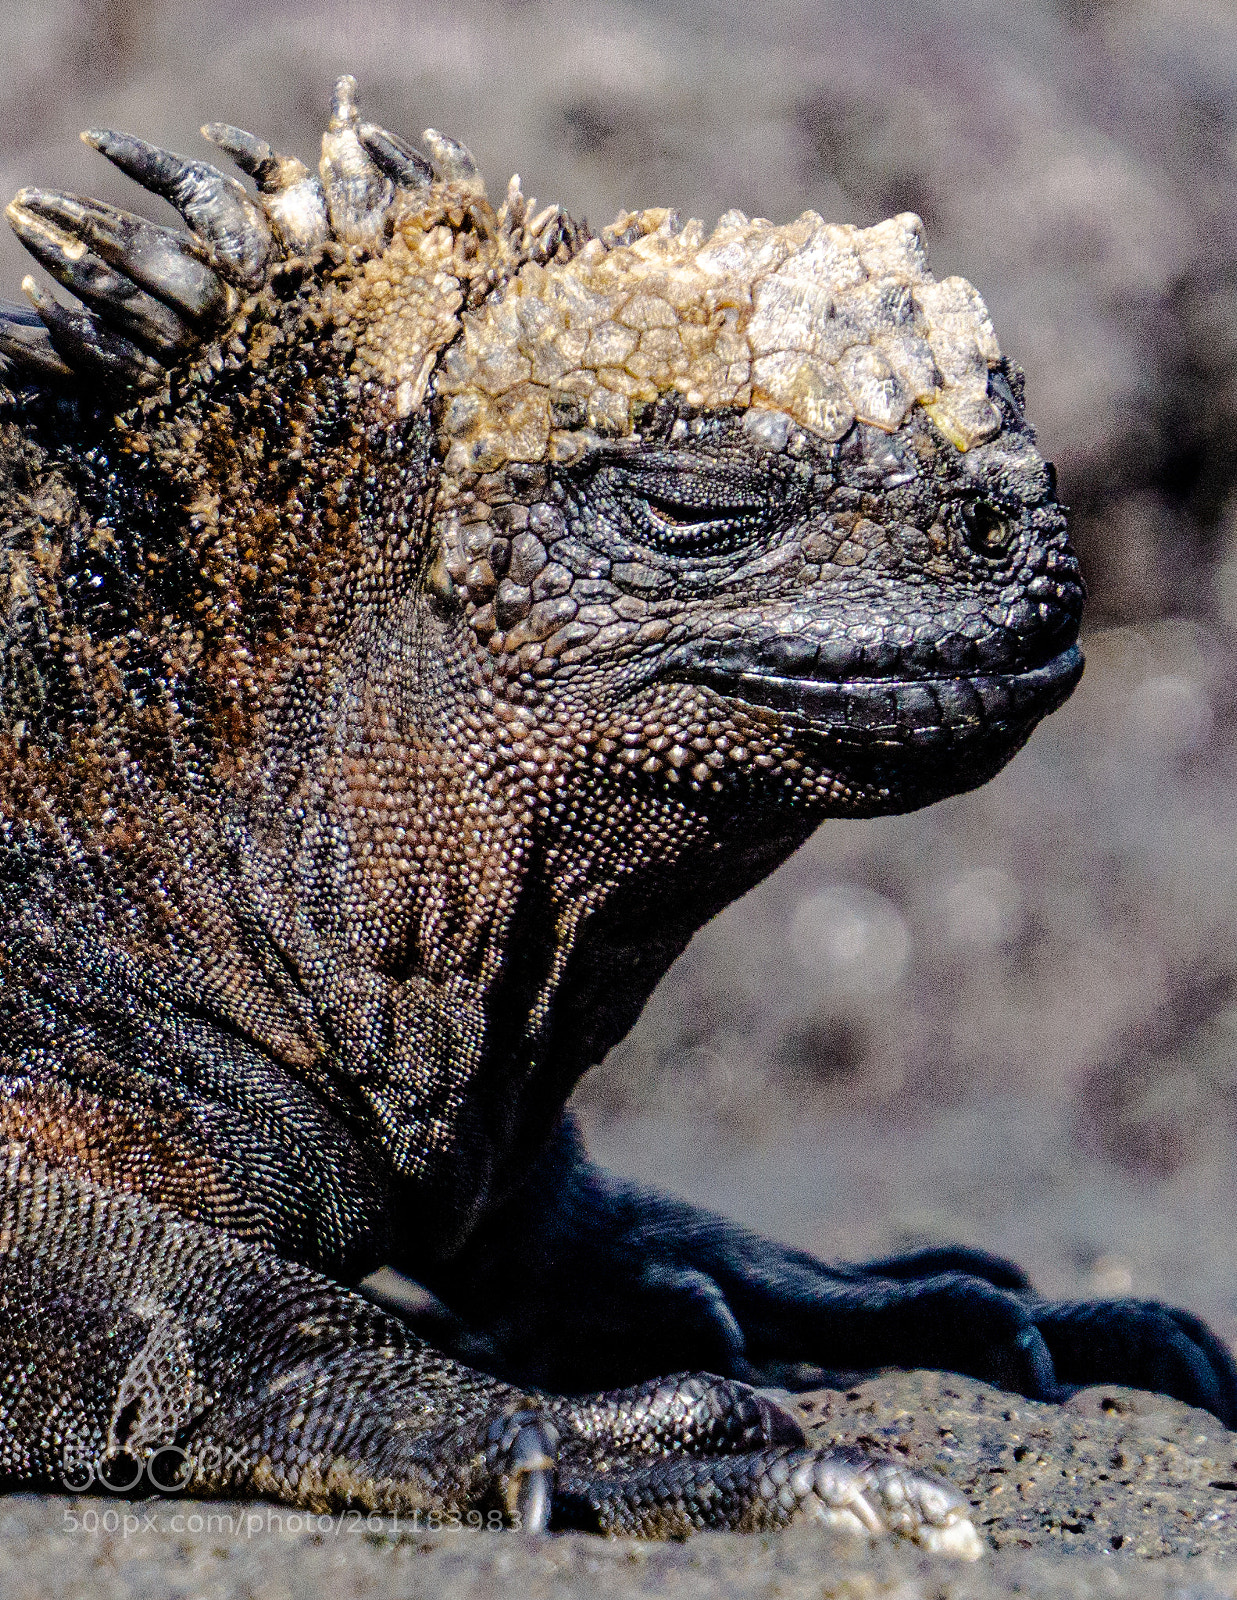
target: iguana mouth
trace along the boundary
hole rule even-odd
[[[1041,664],[1019,671],[914,677],[849,677],[845,679],[783,675],[756,668],[736,670],[706,663],[696,664],[681,676],[704,684],[729,698],[791,714],[817,731],[868,746],[872,744],[933,745],[990,730],[999,723],[1023,727],[1044,717],[1064,702],[1080,679],[1084,663],[1081,650],[1073,644]]]

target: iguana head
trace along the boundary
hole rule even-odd
[[[517,1040],[550,1026],[552,993],[576,993],[574,1060],[606,1045],[695,926],[786,854],[823,815],[906,809],[980,782],[1000,768],[1078,679],[1082,586],[1053,481],[1023,419],[1021,377],[1001,356],[983,301],[964,279],[933,280],[915,216],[860,230],[807,214],[782,227],[731,211],[710,232],[665,210],[626,215],[599,234],[525,200],[516,178],[495,210],[465,148],[430,132],[427,157],[358,117],[351,79],[340,80],[318,175],[235,128],[204,129],[256,180],[256,195],[212,168],[113,133],[85,137],[186,216],[188,235],[70,196],[23,190],[8,212],[21,238],[85,307],[72,310],[26,282],[38,315],[5,312],[0,334],[17,400],[33,500],[11,491],[0,568],[10,625],[0,705],[8,777],[20,771],[116,857],[151,845],[151,809],[225,815],[250,841],[233,854],[278,941],[315,972],[358,963],[388,982],[499,982]],[[161,917],[174,914],[161,861]]]
[[[395,551],[358,483],[333,520],[356,523],[343,571],[318,579],[357,592],[360,570],[373,559],[438,610],[437,634],[477,690],[517,706],[546,736],[662,783],[708,792],[757,781],[829,810],[900,809],[981,780],[994,772],[1077,681],[1081,585],[1052,478],[1022,417],[1020,378],[1002,358],[983,301],[965,280],[931,278],[919,219],[906,214],[864,230],[806,214],[784,227],[728,212],[711,232],[666,210],[625,215],[595,238],[551,207],[534,216],[515,179],[495,213],[465,148],[430,132],[436,165],[357,116],[351,79],[341,80],[318,177],[235,128],[206,128],[258,181],[257,197],[209,168],[111,133],[84,137],[185,212],[192,234],[179,236],[85,200],[25,190],[8,210],[20,237],[95,313],[67,310],[30,287],[41,321],[8,319],[1,346],[18,368],[157,394],[129,412],[129,452],[207,456],[198,422],[230,405],[242,371],[312,424],[322,396],[298,390],[280,304],[307,299],[359,423],[418,438],[425,478],[411,551]],[[198,523],[249,520],[250,560],[210,574],[232,608],[290,621],[276,591],[306,581],[286,527],[305,510],[279,478],[264,506],[239,506],[221,440],[210,459],[187,463],[199,491],[181,504]],[[377,500],[409,490],[409,452],[382,445],[395,462]],[[276,429],[259,411],[235,442],[273,446]],[[251,685],[252,709],[265,709],[268,686]],[[328,454],[306,436],[296,456]]]
[[[715,793],[754,782],[824,811],[900,810],[988,778],[1075,684],[1082,665],[1075,641],[1083,595],[1052,476],[1021,416],[1021,381],[1002,360],[983,304],[967,282],[930,279],[918,219],[906,214],[868,230],[827,224],[811,212],[784,228],[730,213],[707,238],[700,224],[650,213],[624,222],[621,245],[592,240],[567,262],[527,267],[472,313],[435,374],[441,455],[439,594],[461,605],[494,681],[517,686],[570,723],[573,704],[608,713],[613,757],[657,781]]]

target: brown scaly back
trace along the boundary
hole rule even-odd
[[[466,147],[429,129],[424,154],[358,116],[353,78],[338,80],[318,174],[243,130],[212,123],[202,131],[253,179],[256,194],[207,163],[162,151],[128,134],[89,131],[82,137],[139,182],[180,208],[188,229],[179,232],[84,197],[27,188],[7,209],[20,239],[79,303],[70,305],[25,280],[33,307],[0,306],[0,383],[15,392],[0,421],[0,740],[13,728],[31,760],[48,758],[94,816],[116,811],[114,762],[80,760],[82,747],[140,751],[140,772],[176,783],[187,766],[225,779],[265,744],[271,717],[282,718],[289,677],[313,674],[373,573],[418,570],[427,472],[430,380],[442,351],[460,333],[460,316],[527,264],[565,262],[589,235],[553,206],[538,212],[513,180],[497,213]],[[391,503],[362,510],[365,483],[385,482]]]

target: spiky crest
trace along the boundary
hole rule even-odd
[[[170,230],[92,200],[29,187],[7,207],[7,217],[25,248],[83,304],[66,308],[28,278],[22,283],[35,311],[0,301],[0,373],[17,384],[82,383],[139,391],[157,390],[168,367],[226,338],[248,295],[261,291],[289,261],[312,257],[330,242],[381,253],[400,214],[466,195],[483,201],[486,187],[466,146],[429,128],[423,137],[428,157],[383,128],[360,120],[351,75],[337,82],[318,175],[247,131],[216,122],[201,131],[255,181],[256,195],[208,163],[163,151],[129,134],[89,129],[81,137],[149,191],[170,201],[186,219],[187,231]],[[567,258],[586,242],[590,233],[552,205],[539,212],[522,194],[516,176],[493,222],[508,272],[526,262]]]

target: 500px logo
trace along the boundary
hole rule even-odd
[[[180,1494],[193,1482],[208,1474],[217,1480],[226,1474],[240,1471],[245,1465],[243,1457],[228,1447],[210,1446],[193,1455],[179,1445],[167,1444],[148,1450],[140,1457],[126,1450],[109,1450],[94,1458],[79,1456],[62,1463],[60,1486],[72,1494],[83,1494],[91,1491],[125,1495],[154,1493],[163,1496]]]
[[[158,1534],[163,1531],[156,1510],[143,1508],[141,1513],[131,1510],[122,1511],[109,1507],[102,1511],[90,1507],[80,1513],[67,1509],[63,1512],[63,1529],[65,1533],[111,1534],[120,1533],[125,1540],[142,1533]]]

